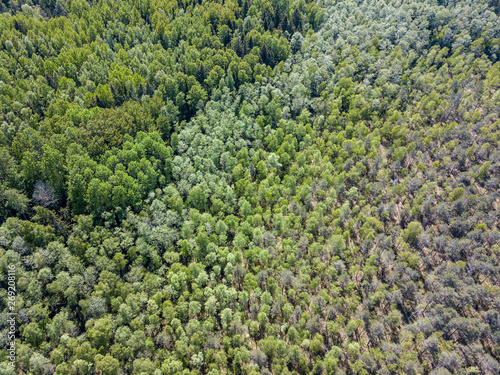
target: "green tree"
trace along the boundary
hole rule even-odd
[[[105,356],[98,354],[95,358],[95,365],[97,370],[100,371],[104,375],[115,375],[117,374],[119,369],[120,369],[120,362],[116,359],[111,356],[112,355],[106,354]]]

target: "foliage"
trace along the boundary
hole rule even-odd
[[[113,1],[2,2],[0,20],[0,100],[3,117],[0,135],[0,268],[7,276],[7,265],[16,265],[17,354],[19,373],[48,374],[395,374],[500,373],[499,258],[499,191],[500,25],[496,2],[452,1],[248,1],[202,2],[167,0]],[[7,312],[6,298],[1,298],[0,309]],[[5,321],[1,327],[4,337],[9,327]],[[7,296],[4,277],[1,292]]]

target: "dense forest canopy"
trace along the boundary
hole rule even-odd
[[[498,1],[448,0],[95,0],[11,0],[0,3],[0,244],[1,374],[59,375],[276,374],[500,374],[500,25]],[[8,365],[7,273],[14,264],[16,279],[16,365]]]

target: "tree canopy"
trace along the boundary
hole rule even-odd
[[[283,0],[237,1],[139,0],[2,1],[0,20],[0,265],[0,310],[7,313],[7,266],[16,265],[16,372],[26,374],[155,374],[498,374],[500,370],[500,194],[500,20],[496,1]],[[7,337],[8,323],[1,321],[2,337]],[[8,365],[0,363],[0,373],[9,373]],[[3,361],[8,356],[6,346],[0,347]]]

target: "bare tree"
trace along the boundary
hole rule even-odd
[[[33,194],[33,200],[37,205],[42,206],[46,208],[52,208],[56,207],[59,201],[59,197],[58,197],[54,187],[41,181],[39,181],[35,184],[35,188]]]

